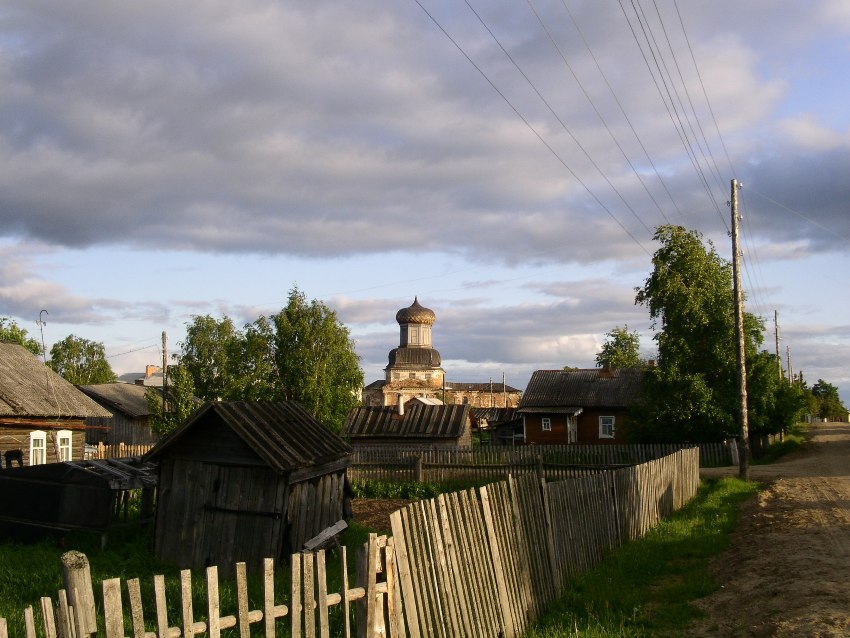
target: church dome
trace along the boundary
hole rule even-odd
[[[416,297],[413,303],[410,307],[399,310],[396,315],[396,321],[400,324],[420,324],[433,325],[436,320],[435,313],[431,310],[420,305]]]

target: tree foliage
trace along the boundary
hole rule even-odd
[[[632,433],[636,439],[646,441],[714,441],[737,436],[740,427],[736,424],[738,397],[732,266],[719,256],[711,242],[704,244],[700,233],[667,224],[658,228],[653,238],[662,245],[653,256],[653,270],[641,288],[636,289],[636,303],[648,306],[658,348],[658,366],[645,373],[640,405],[635,409]],[[801,404],[799,395],[780,382],[775,357],[759,349],[763,342],[764,321],[750,314],[744,314],[744,324],[748,395],[748,416],[752,433],[768,434],[779,432],[795,420]]]
[[[810,393],[813,400],[811,403],[813,415],[824,419],[846,418],[848,413],[847,409],[842,402],[839,395],[837,387],[821,379],[818,380],[812,387]]]
[[[620,327],[616,327],[606,334],[606,340],[596,358],[597,367],[622,368],[634,368],[642,365],[639,355],[640,339],[637,331],[629,332],[627,325]]]
[[[184,366],[174,365],[167,369],[167,387],[161,389],[152,387],[146,390],[145,396],[150,412],[150,421],[152,429],[157,434],[164,435],[181,425],[199,406],[199,402],[195,395],[193,379]]]
[[[50,351],[50,360],[48,364],[53,370],[68,381],[76,385],[86,385],[112,382],[116,380],[116,376],[106,358],[103,343],[71,335],[53,345]]]
[[[230,318],[216,319],[210,316],[196,316],[188,326],[186,338],[180,345],[179,360],[193,380],[196,394],[203,399],[250,400],[296,400],[324,424],[339,431],[350,408],[357,404],[359,392],[362,388],[363,376],[349,331],[338,319],[335,312],[318,300],[308,301],[300,290],[293,288],[289,294],[287,305],[278,313],[268,317],[262,316],[238,330]]]
[[[8,317],[0,317],[0,342],[14,343],[22,346],[36,356],[42,356],[42,348],[40,344],[36,339],[29,337],[26,329],[20,327],[15,321]]]

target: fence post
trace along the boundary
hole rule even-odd
[[[423,459],[421,453],[417,453],[413,458],[414,476],[414,482],[420,483],[423,482]]]
[[[89,562],[84,553],[74,550],[63,553],[61,559],[64,585],[69,597],[69,603],[73,609],[77,620],[77,625],[84,634],[97,633],[97,626],[93,588],[91,577]]]

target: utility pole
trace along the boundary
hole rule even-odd
[[[787,367],[788,371],[789,385],[793,385],[793,374],[792,370],[791,359],[790,346],[786,346]]]
[[[735,316],[735,323],[737,347],[736,351],[738,394],[738,413],[740,429],[739,454],[739,479],[748,480],[749,476],[749,461],[750,451],[748,433],[747,395],[746,376],[743,299],[741,280],[741,271],[739,241],[738,192],[739,186],[737,180],[733,179],[731,183],[731,211]]]
[[[778,369],[779,379],[782,380],[783,378],[783,374],[781,358],[780,343],[780,334],[778,318],[778,312],[776,309],[774,312],[775,336],[775,346]]]
[[[162,331],[162,372],[163,376],[162,399],[162,404],[163,418],[166,412],[167,379],[167,348],[166,344],[167,342],[166,331]]]

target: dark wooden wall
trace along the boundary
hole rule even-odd
[[[155,548],[157,558],[179,566],[197,569],[210,565],[231,565],[244,560],[252,570],[260,569],[262,558],[279,558],[286,511],[286,478],[276,474],[269,468],[217,464],[191,459],[162,459],[160,470]]]
[[[324,475],[290,486],[289,501],[287,513],[288,533],[284,543],[284,553],[299,551],[303,546],[304,542],[315,536],[320,532],[343,518],[343,504],[345,471]]]
[[[124,443],[131,445],[148,445],[156,443],[160,437],[152,432],[148,417],[131,418],[116,412],[112,418],[100,417],[86,419],[87,426],[95,426],[86,431],[86,442],[93,444],[99,443],[112,444]]]
[[[51,420],[51,427],[44,427],[37,425],[15,426],[8,424],[0,424],[0,456],[6,451],[19,449],[23,450],[24,465],[29,467],[30,431],[40,430],[46,432],[46,463],[58,462],[58,451],[55,444],[55,433],[59,430],[73,428],[80,428],[72,430],[72,460],[82,460],[84,456],[84,433],[82,420],[69,421],[67,425],[56,427],[52,425],[55,421]]]

